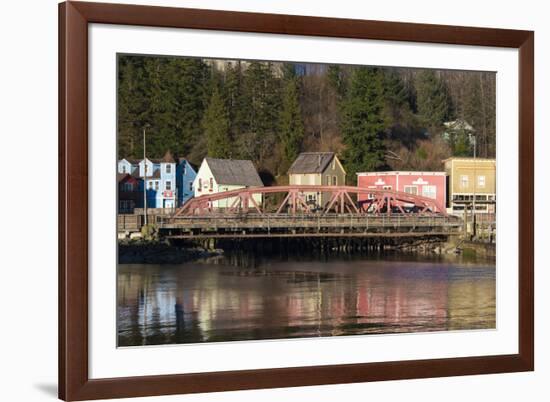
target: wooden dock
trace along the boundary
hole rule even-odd
[[[463,227],[463,223],[461,219],[454,216],[448,216],[433,214],[297,214],[248,214],[211,214],[204,216],[193,216],[157,217],[156,224],[163,236],[175,238],[205,238],[304,237],[403,237],[447,236],[460,233]]]

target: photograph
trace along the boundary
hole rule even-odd
[[[496,310],[496,82],[497,72],[259,60],[240,60],[118,53],[117,58],[117,161],[108,161],[116,169],[117,207],[117,347],[219,342],[483,330],[497,329]]]

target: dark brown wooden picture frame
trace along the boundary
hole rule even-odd
[[[113,4],[67,2],[59,5],[59,398],[66,400],[79,400],[282,387],[465,375],[527,371],[534,370],[534,79],[534,32],[527,31],[341,19]],[[506,355],[304,367],[101,379],[89,379],[88,370],[88,69],[88,27],[90,23],[201,29],[364,39],[502,47],[519,49],[519,192],[519,349],[519,354]]]

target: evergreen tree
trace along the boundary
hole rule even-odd
[[[243,73],[241,62],[239,61],[227,67],[224,85],[224,95],[231,125],[231,133],[233,138],[239,138],[242,133],[246,131],[247,123],[247,100],[244,92]]]
[[[342,109],[342,127],[343,141],[346,147],[343,155],[348,177],[355,178],[358,171],[372,171],[384,165],[384,148],[381,138],[381,134],[385,127],[385,123],[383,113],[384,103],[382,82],[383,78],[380,71],[375,68],[360,67],[353,72],[348,95]]]
[[[339,100],[342,100],[345,96],[347,88],[343,70],[341,66],[337,65],[329,65],[327,72],[328,79],[331,85],[336,92]]]
[[[202,131],[200,125],[206,102],[205,95],[207,93],[208,69],[204,62],[198,59],[166,58],[143,56],[120,56],[119,61],[119,120],[119,157],[130,157],[139,158],[143,156],[142,135],[142,128],[147,124],[151,125],[147,136],[147,153],[149,157],[162,157],[168,148],[181,155],[187,154],[200,137]]]
[[[403,121],[411,115],[410,102],[410,94],[396,70],[392,69],[380,70],[383,77],[384,111],[386,122],[389,127],[400,124],[410,125],[411,121]]]
[[[238,140],[241,157],[251,159],[262,167],[265,158],[271,156],[276,142],[276,133],[278,128],[280,104],[280,80],[274,76],[272,63],[258,62],[251,62],[244,73],[244,94],[242,103],[246,115],[243,130]]]
[[[281,172],[286,172],[291,163],[295,160],[299,153],[304,134],[304,130],[298,96],[298,86],[295,78],[288,79],[284,89],[281,112],[280,113],[280,127],[279,136],[282,149],[282,166],[280,166]]]
[[[397,71],[393,69],[382,70],[383,78],[383,88],[385,101],[389,104],[396,108],[400,108],[407,103],[410,97],[409,93]]]
[[[444,85],[433,70],[424,69],[418,73],[416,81],[417,105],[419,118],[426,128],[440,128],[449,116],[450,107],[446,89]]]
[[[229,135],[230,125],[227,112],[222,98],[217,88],[215,88],[209,104],[204,116],[202,124],[207,142],[207,152],[210,157],[221,158],[229,158],[231,155],[231,141]]]
[[[472,150],[469,137],[467,133],[463,130],[457,130],[456,132],[452,133],[451,146],[453,156],[472,156]]]
[[[144,124],[142,120],[145,100],[143,95],[142,84],[143,80],[142,71],[136,63],[124,56],[119,56],[118,83],[118,158],[131,157],[135,157],[141,147],[141,142],[138,136]]]

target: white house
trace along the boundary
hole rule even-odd
[[[193,183],[194,193],[195,197],[250,187],[263,187],[263,184],[251,160],[241,160],[205,158],[202,162]],[[226,208],[232,205],[234,198],[216,201],[212,204],[214,208]],[[254,199],[259,206],[262,202],[262,194],[255,194]]]

